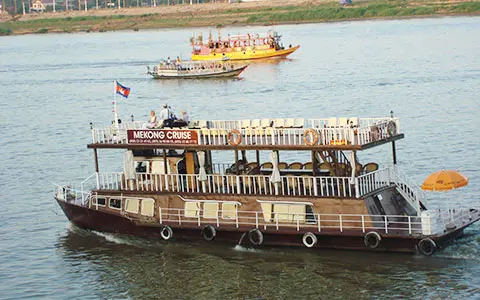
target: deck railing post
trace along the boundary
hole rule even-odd
[[[408,216],[408,225],[409,233],[411,236],[412,232],[411,217],[412,216]]]
[[[360,198],[359,183],[359,178],[357,177],[355,177],[355,183],[354,181],[355,189],[355,196],[356,198]]]
[[[340,232],[343,232],[343,226],[342,215],[339,215],[339,222],[340,228]]]
[[[318,223],[318,232],[321,232],[321,223],[320,214],[317,215]]]
[[[255,212],[256,218],[256,228],[260,227],[259,226],[258,213],[259,212]]]
[[[387,216],[384,216],[384,221],[385,229],[385,233],[388,233],[388,225]]]
[[[160,206],[159,207],[159,223],[162,224],[162,210]]]
[[[362,232],[365,233],[365,220],[364,215],[361,215],[362,228]]]

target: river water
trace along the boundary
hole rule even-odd
[[[145,74],[145,65],[156,63],[162,57],[188,57],[190,35],[194,32],[208,37],[208,28],[94,33],[33,35],[0,37],[0,81],[1,85],[0,136],[1,177],[0,201],[2,208],[0,227],[0,298],[99,299],[302,299],[438,298],[480,299],[480,223],[470,227],[457,243],[431,257],[399,254],[280,248],[256,250],[240,247],[170,243],[85,231],[71,225],[53,201],[53,183],[79,183],[94,171],[92,151],[85,148],[90,139],[89,122],[106,126],[112,118],[113,79],[133,89],[128,99],[118,98],[119,118],[146,120],[150,109],[158,110],[166,101],[178,112],[185,108],[193,119],[220,119],[276,117],[387,116],[392,111],[400,117],[405,139],[397,143],[398,165],[420,185],[427,175],[439,169],[457,169],[470,178],[469,186],[452,192],[428,195],[431,206],[446,206],[453,202],[478,207],[480,188],[479,88],[480,84],[480,17],[451,18],[373,21],[275,26],[287,44],[300,44],[301,48],[287,60],[252,63],[239,80],[155,81]],[[100,170],[121,171],[120,155],[100,150]],[[392,162],[390,146],[384,146],[366,152],[363,162],[374,160],[384,164]],[[223,29],[224,34],[267,32],[268,27],[237,27]]]

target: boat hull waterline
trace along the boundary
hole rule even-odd
[[[196,54],[192,54],[191,59],[195,61],[206,60],[221,60],[227,58],[230,60],[256,60],[270,58],[284,58],[289,55],[301,47],[299,45],[287,49],[279,50],[270,49],[266,50],[248,51],[237,51],[218,53],[211,53],[207,55]]]
[[[163,240],[161,233],[162,229],[167,226],[171,228],[173,233],[172,238],[163,242],[179,241],[186,242],[206,241],[202,236],[202,229],[206,226],[213,226],[216,230],[215,238],[207,242],[211,243],[237,245],[249,247],[281,246],[294,247],[305,247],[302,239],[306,232],[294,230],[278,232],[271,228],[260,228],[263,236],[263,241],[261,245],[255,245],[248,239],[248,232],[256,227],[242,226],[238,228],[225,226],[216,227],[215,222],[208,223],[204,222],[199,226],[178,226],[174,220],[167,221],[162,224],[140,224],[132,220],[113,214],[78,205],[56,198],[57,202],[69,220],[78,227],[90,230],[112,233],[126,234],[146,238],[151,238]],[[364,234],[346,231],[340,235],[336,232],[329,232],[314,233],[319,241],[311,248],[322,249],[363,250],[367,251],[386,252],[418,253],[418,243],[425,237],[421,236],[382,236],[381,244],[375,249],[367,248],[364,242]],[[480,219],[480,213],[476,218],[470,223],[447,232],[439,236],[432,237],[438,248],[441,249],[462,237],[464,228]]]
[[[232,70],[224,71],[225,70],[211,72],[207,73],[191,73],[179,71],[175,72],[165,73],[150,71],[147,73],[155,79],[199,79],[222,78],[231,78],[239,76],[246,68],[248,66],[241,66],[243,67],[236,68]]]

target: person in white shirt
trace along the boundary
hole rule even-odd
[[[163,104],[162,109],[160,113],[160,117],[159,117],[161,124],[162,127],[169,127],[171,124],[170,115],[170,111],[167,104]]]
[[[170,119],[170,112],[168,108],[168,105],[167,104],[163,104],[162,109],[160,113],[160,118],[161,120],[165,120]]]

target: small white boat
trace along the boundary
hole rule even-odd
[[[226,61],[184,61],[169,63],[164,62],[152,67],[147,67],[147,73],[157,79],[166,79],[175,78],[179,79],[200,78],[222,78],[235,77],[242,73],[246,69],[247,65],[245,64],[236,64]]]

